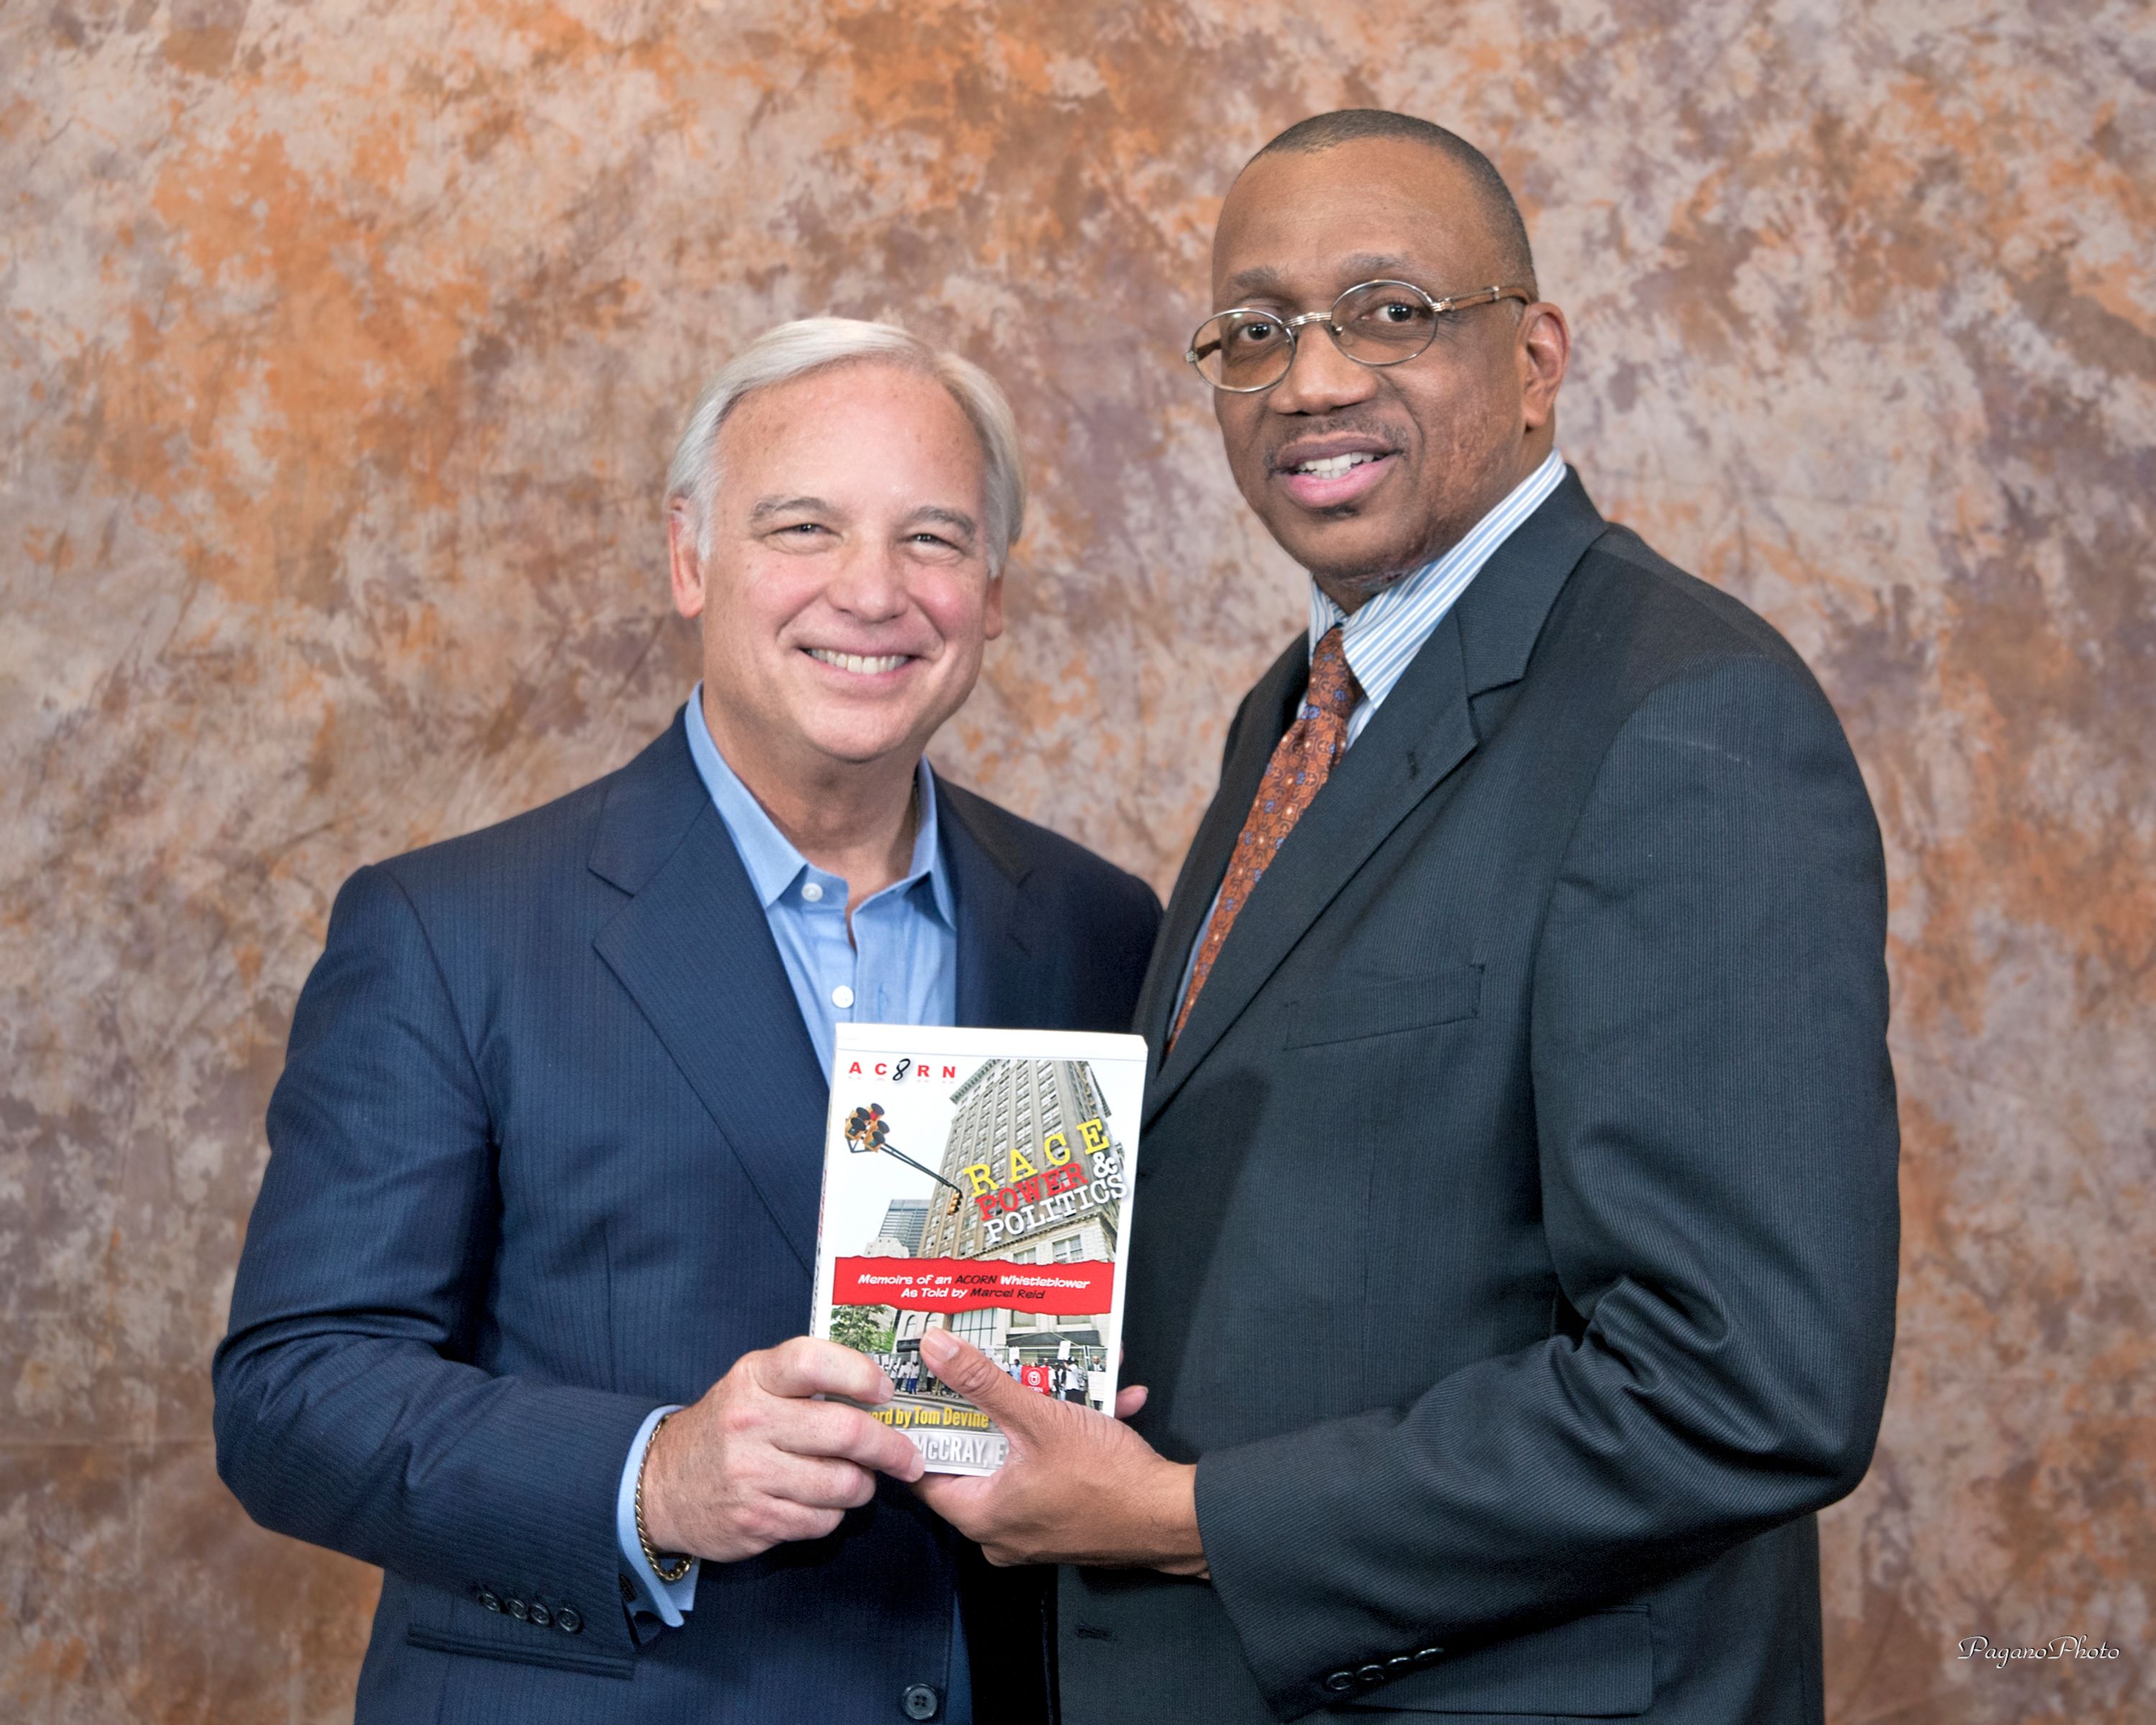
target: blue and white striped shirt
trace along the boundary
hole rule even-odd
[[[1500,547],[1546,501],[1564,478],[1565,463],[1554,448],[1541,464],[1445,554],[1368,600],[1350,616],[1312,580],[1306,650],[1313,655],[1322,636],[1336,625],[1342,626],[1343,654],[1363,694],[1351,715],[1345,747],[1352,747],[1447,613]],[[1178,1014],[1219,901],[1219,890],[1187,955],[1177,998]]]
[[[1308,643],[1312,655],[1323,635],[1336,625],[1343,625],[1343,650],[1363,696],[1350,716],[1347,742],[1351,747],[1439,624],[1493,554],[1559,485],[1566,471],[1562,457],[1556,449],[1450,550],[1413,574],[1375,594],[1350,616],[1312,581],[1310,587]]]

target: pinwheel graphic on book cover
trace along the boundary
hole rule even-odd
[[[1133,1035],[842,1024],[837,1027],[811,1332],[875,1357],[897,1390],[891,1404],[870,1411],[911,1437],[932,1471],[985,1474],[1002,1465],[1008,1441],[989,1417],[937,1380],[921,1360],[920,1337],[942,1327],[976,1345],[1026,1388],[1108,1413],[1113,1407],[1119,1365],[1125,1267],[1122,1252],[1132,1198],[1147,1051]]]

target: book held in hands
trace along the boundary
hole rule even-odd
[[[1008,1440],[987,1414],[937,1381],[921,1358],[919,1338],[929,1327],[947,1327],[1031,1391],[1112,1413],[1119,1366],[1127,1231],[1134,1183],[1147,1045],[1136,1035],[840,1024],[836,1030],[811,1332],[875,1357],[897,1390],[891,1404],[870,1411],[911,1437],[930,1471],[985,1474],[1002,1465]]]

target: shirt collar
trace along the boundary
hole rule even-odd
[[[760,901],[767,911],[808,875],[828,880],[834,879],[809,863],[779,829],[720,753],[704,717],[701,681],[692,691],[686,708],[687,741],[695,766],[729,832]],[[956,927],[954,899],[941,855],[937,795],[932,772],[924,756],[916,771],[921,813],[907,875],[878,895],[909,892],[925,880],[936,911],[948,927]]]
[[[1335,625],[1342,625],[1342,651],[1368,706],[1381,704],[1434,629],[1491,557],[1562,482],[1565,470],[1562,456],[1553,449],[1541,464],[1445,553],[1368,599],[1351,617],[1312,581],[1310,584],[1308,647],[1313,655],[1319,639]]]

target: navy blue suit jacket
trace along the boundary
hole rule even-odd
[[[627,767],[552,804],[495,827],[358,871],[338,895],[323,956],[304,988],[268,1123],[271,1150],[214,1368],[219,1472],[262,1524],[382,1566],[386,1579],[359,1687],[359,1720],[898,1719],[909,1686],[947,1690],[952,1588],[968,1551],[904,1488],[891,1486],[829,1538],[703,1570],[687,1626],[655,1635],[624,1611],[614,1501],[632,1436],[653,1406],[695,1399],[742,1355],[803,1332],[809,1315],[827,1088],[760,904],[692,763],[680,719]],[[1159,914],[1151,890],[1075,845],[942,781],[944,844],[958,909],[962,1024],[1126,1029]],[[976,1624],[968,1600],[982,1725],[1007,1716],[1040,1673],[1040,1629]]]

